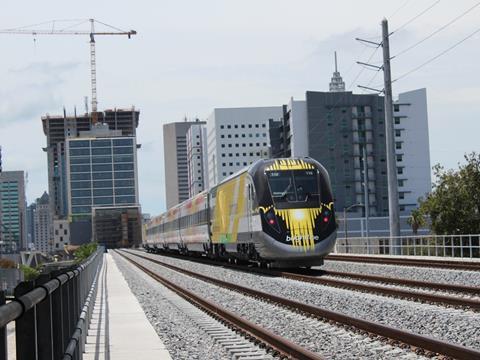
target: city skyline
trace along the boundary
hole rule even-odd
[[[97,43],[99,98],[99,109],[134,106],[142,112],[142,123],[138,130],[138,142],[143,145],[139,153],[140,201],[143,211],[155,214],[165,209],[162,130],[162,124],[182,120],[184,116],[204,120],[215,107],[279,106],[292,96],[298,100],[307,91],[327,91],[333,69],[333,51],[337,49],[339,68],[348,89],[362,94],[352,83],[361,68],[354,60],[366,61],[374,50],[356,43],[354,37],[379,39],[380,31],[379,21],[385,16],[390,20],[390,28],[395,30],[429,5],[429,1],[411,2],[406,5],[369,1],[370,6],[347,1],[331,4],[328,10],[319,3],[308,1],[296,4],[268,1],[258,3],[226,4],[211,1],[201,5],[191,1],[188,13],[178,4],[163,4],[148,11],[146,6],[131,7],[125,3],[118,4],[118,13],[111,15],[110,2],[96,6],[94,15],[88,13],[89,6],[56,4],[54,12],[32,2],[28,13],[21,12],[18,5],[8,4],[0,17],[0,28],[10,28],[57,18],[95,17],[121,28],[138,30],[138,36],[132,39],[100,39]],[[4,48],[9,48],[9,56],[0,60],[1,75],[4,80],[0,90],[3,100],[0,109],[0,142],[2,146],[4,171],[23,170],[30,172],[27,192],[29,204],[47,188],[46,158],[41,148],[45,146],[40,117],[47,113],[58,114],[64,105],[69,113],[73,113],[74,105],[83,114],[83,96],[89,96],[88,38],[58,38],[37,36],[35,43],[30,37],[0,35]],[[394,94],[422,87],[427,88],[428,100],[431,164],[441,163],[448,168],[455,168],[463,159],[463,154],[479,150],[475,134],[480,130],[480,124],[474,123],[479,79],[474,60],[478,52],[474,37],[431,64],[393,84]],[[394,79],[473,32],[480,10],[476,9],[464,18],[411,51],[391,61]],[[455,4],[440,4],[391,37],[392,55],[415,43],[473,5],[474,1],[462,1]],[[367,85],[375,73],[366,69],[354,83]],[[382,84],[380,73],[369,86]],[[451,140],[452,124],[455,128],[457,142]],[[371,60],[380,61],[380,51]],[[331,14],[342,14],[341,20]]]

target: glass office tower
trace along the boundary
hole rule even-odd
[[[134,136],[122,136],[110,137],[94,137],[88,138],[84,137],[67,139],[67,170],[68,212],[72,220],[92,217],[92,208],[138,205],[137,167],[136,162],[136,141]]]

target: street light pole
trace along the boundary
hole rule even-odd
[[[363,206],[365,205],[361,203],[357,203],[344,208],[343,212],[344,216],[344,227],[345,239],[346,251],[348,254],[348,233],[347,229],[348,227],[347,212],[351,209],[358,206]]]

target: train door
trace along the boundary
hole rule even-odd
[[[253,186],[249,181],[246,187],[247,187],[247,209],[246,214],[247,218],[247,222],[249,237],[251,240],[252,236],[252,222],[253,202]]]

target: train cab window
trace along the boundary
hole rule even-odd
[[[273,200],[276,206],[281,208],[298,207],[318,207],[320,195],[319,192],[318,175],[316,171],[312,170],[290,170],[288,171],[270,171],[266,172]]]

